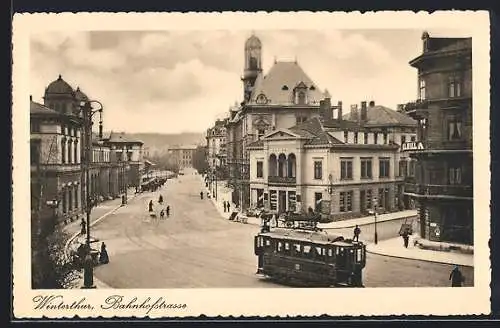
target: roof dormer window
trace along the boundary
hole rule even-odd
[[[289,90],[289,89],[287,85],[283,85],[282,88],[283,91]]]
[[[312,86],[308,89],[313,91],[317,89],[313,86]]]

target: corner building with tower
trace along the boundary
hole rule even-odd
[[[401,106],[401,111],[418,120],[418,142],[421,147],[409,147],[408,154],[417,160],[416,180],[405,185],[405,193],[418,203],[421,236],[432,241],[473,244],[473,162],[472,127],[472,38],[433,38],[425,31],[422,36],[422,53],[410,62],[410,65],[418,70],[418,97],[416,101]]]
[[[259,140],[272,131],[289,128],[297,124],[319,116],[320,101],[330,97],[327,90],[321,90],[303,70],[297,62],[275,61],[268,73],[264,74],[262,67],[262,42],[253,34],[246,42],[244,48],[244,72],[241,79],[243,83],[243,101],[231,108],[226,126],[227,134],[226,147],[227,165],[229,169],[229,184],[233,191],[231,201],[242,209],[247,209],[250,205],[250,156],[248,145]]]

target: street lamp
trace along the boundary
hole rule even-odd
[[[90,192],[89,188],[90,174],[90,168],[92,160],[92,127],[93,123],[92,120],[94,114],[99,113],[99,137],[102,138],[103,126],[102,116],[103,106],[99,101],[94,100],[80,101],[80,111],[83,117],[83,130],[84,150],[85,150],[83,159],[84,159],[83,165],[84,175],[85,182],[86,204],[86,226],[87,230],[86,243],[86,249],[87,253],[85,257],[84,266],[84,284],[83,288],[95,288],[93,281],[93,261],[91,256],[90,235],[90,217],[92,208],[90,200]],[[91,107],[91,103],[96,103],[101,107],[98,109],[94,109]]]

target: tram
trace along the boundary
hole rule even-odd
[[[366,246],[361,242],[346,239],[342,236],[330,234],[316,227],[322,216],[315,214],[301,214],[292,213],[284,215],[283,227],[270,228],[271,215],[262,214],[263,222],[261,232],[254,239],[254,249],[258,259],[258,268],[257,273],[268,277],[280,282],[289,283],[296,282],[301,286],[324,287],[363,287],[362,278],[362,271],[366,263]]]

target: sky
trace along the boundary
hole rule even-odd
[[[253,31],[206,30],[201,31],[107,31],[73,32],[45,32],[32,35],[30,42],[30,92],[34,101],[43,102],[44,89],[60,75],[75,89],[79,87],[91,99],[99,100],[103,105],[105,130],[133,132],[157,132],[161,133],[204,132],[218,118],[223,118],[233,104],[241,102],[243,95],[242,77],[244,60],[244,43]],[[396,109],[397,104],[415,100],[417,92],[417,71],[407,63],[422,52],[421,30],[372,30],[276,30],[256,31],[255,35],[261,39],[264,75],[276,61],[296,61],[319,88],[328,90],[334,103],[342,100],[346,113],[352,104],[373,100],[378,104]],[[428,30],[431,37],[468,36],[466,32],[457,30]]]

